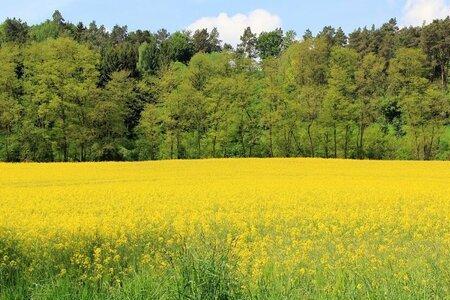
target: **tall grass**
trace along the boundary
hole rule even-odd
[[[87,299],[108,299],[112,300],[127,299],[191,299],[195,300],[210,299],[218,300],[239,299],[269,300],[288,299],[444,299],[449,297],[450,275],[450,268],[442,269],[430,261],[429,270],[412,270],[406,276],[399,278],[394,270],[387,270],[377,273],[360,265],[334,272],[323,269],[309,274],[301,270],[298,274],[288,270],[279,269],[273,264],[268,263],[257,281],[250,283],[252,279],[247,277],[239,270],[237,258],[234,254],[234,243],[223,240],[212,241],[205,238],[198,240],[185,240],[181,243],[166,247],[154,246],[153,258],[143,264],[131,258],[146,247],[126,249],[130,256],[129,260],[121,266],[122,270],[130,269],[134,271],[121,273],[113,280],[104,279],[97,281],[79,279],[81,274],[87,271],[80,265],[74,265],[69,259],[67,253],[55,250],[47,262],[48,266],[29,273],[32,252],[23,251],[17,242],[1,240],[0,245],[1,253],[15,258],[18,264],[14,267],[2,265],[0,269],[0,299]],[[97,245],[104,244],[105,240],[88,241],[94,258]],[[65,264],[68,269],[66,274],[62,275],[55,271]],[[372,285],[382,277],[385,283],[381,285]],[[152,242],[147,236],[146,244]],[[429,272],[428,276],[424,276],[423,272]],[[52,264],[59,264],[57,269]],[[164,264],[163,268],[156,264]]]

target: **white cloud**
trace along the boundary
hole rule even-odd
[[[197,20],[186,28],[192,31],[205,28],[211,30],[215,27],[217,28],[220,34],[220,38],[225,42],[235,46],[240,42],[240,38],[246,27],[251,27],[253,32],[258,34],[264,31],[269,31],[282,27],[282,22],[280,17],[263,9],[258,9],[246,14],[238,14],[230,16],[226,13],[221,13],[215,17],[205,17]]]
[[[422,25],[423,21],[428,23],[436,19],[444,18],[450,15],[450,5],[444,0],[407,0],[404,9],[402,21],[403,25]]]

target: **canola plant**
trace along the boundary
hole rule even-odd
[[[0,298],[28,297],[37,299],[52,290],[66,288],[80,297],[96,298],[92,295],[114,295],[125,298],[123,291],[128,290],[128,298],[136,298],[139,293],[143,298],[238,299],[372,298],[444,298],[450,296],[450,162],[402,162],[305,159],[231,159],[226,160],[172,161],[129,163],[35,164],[0,164]],[[151,288],[137,288],[151,282]],[[52,294],[57,298],[64,294]]]

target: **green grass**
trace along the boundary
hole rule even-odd
[[[192,243],[188,242],[163,251],[167,256],[168,267],[163,271],[152,266],[144,267],[124,276],[120,282],[104,281],[94,284],[80,281],[69,275],[61,277],[51,272],[51,268],[46,272],[38,272],[32,278],[20,277],[20,272],[15,273],[14,280],[1,281],[0,299],[40,299],[45,300],[62,299],[66,300],[79,299],[93,300],[100,299],[116,300],[123,299],[190,299],[194,300],[209,299],[222,300],[235,299],[273,300],[282,299],[441,299],[450,298],[447,289],[450,283],[450,274],[448,270],[433,268],[430,264],[431,270],[413,270],[408,274],[408,278],[399,278],[395,276],[395,270],[384,270],[380,273],[373,272],[362,265],[355,265],[354,269],[347,269],[335,272],[320,270],[314,274],[290,274],[283,270],[276,269],[269,264],[264,270],[260,280],[253,285],[249,285],[240,273],[232,253],[233,244],[202,242]],[[428,272],[433,280],[425,284],[418,279],[424,279],[423,272]],[[383,278],[384,284],[375,287],[372,283],[376,278]],[[76,274],[75,269],[71,274]]]

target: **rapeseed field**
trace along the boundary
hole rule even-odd
[[[450,162],[402,162],[302,159],[231,159],[225,160],[172,161],[125,163],[43,164],[0,164],[0,299],[327,299],[331,298],[412,299],[450,298]]]

